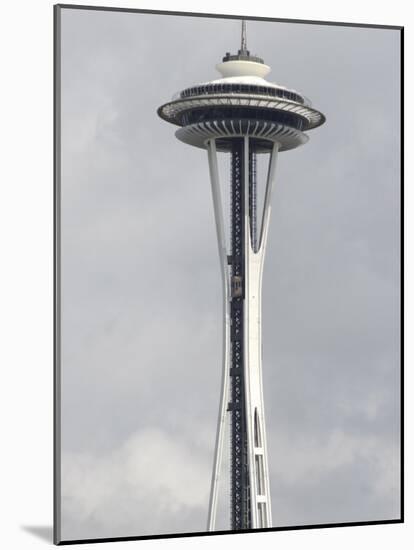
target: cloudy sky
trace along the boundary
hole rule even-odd
[[[73,539],[205,531],[221,374],[221,283],[206,153],[175,140],[173,127],[158,118],[155,110],[181,88],[219,77],[214,67],[225,53],[238,49],[240,22],[234,20],[63,9],[62,20],[62,539]],[[273,68],[268,79],[304,93],[328,117],[325,126],[311,132],[308,145],[280,155],[264,275],[263,304],[263,371],[274,526],[390,519],[399,518],[399,276],[399,156],[399,35],[397,31],[248,21],[248,47]],[[224,467],[218,528],[229,529],[228,474]],[[223,194],[228,204],[229,180],[227,159],[221,157]],[[263,157],[258,178],[265,176]]]

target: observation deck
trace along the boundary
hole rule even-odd
[[[271,70],[259,57],[250,55],[250,51],[241,49],[238,54],[232,55],[228,52],[216,69],[222,74],[221,78],[186,88],[174,96],[172,100],[159,108],[158,113],[161,118],[180,127],[175,136],[185,143],[205,149],[207,139],[215,138],[218,151],[231,151],[233,138],[247,135],[252,139],[256,152],[267,152],[271,150],[273,142],[279,142],[280,151],[292,149],[307,142],[308,136],[304,133],[325,123],[324,115],[312,107],[310,101],[299,92],[268,81],[264,78]]]

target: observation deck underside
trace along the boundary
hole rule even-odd
[[[206,141],[212,138],[216,139],[217,150],[221,152],[233,152],[234,139],[242,137],[246,135],[250,137],[252,145],[256,153],[266,153],[271,151],[274,141],[280,144],[279,151],[284,151],[292,149],[304,144],[309,140],[308,136],[299,130],[279,123],[261,120],[239,119],[232,119],[230,120],[217,120],[200,122],[180,128],[175,134],[178,139],[184,143],[205,149],[207,148]]]

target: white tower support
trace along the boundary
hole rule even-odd
[[[249,209],[249,185],[245,184],[244,200],[245,204],[245,298],[244,323],[246,336],[244,340],[244,372],[246,384],[246,414],[251,510],[251,522],[253,528],[264,528],[272,526],[271,504],[263,395],[262,368],[261,315],[261,302],[263,267],[271,209],[270,202],[273,184],[275,179],[276,165],[279,144],[275,141],[270,156],[258,249],[254,251],[251,240]],[[218,489],[223,453],[223,449],[229,392],[230,346],[230,277],[227,259],[228,255],[227,251],[217,158],[216,139],[209,139],[206,143],[207,149],[222,278],[223,294],[223,353],[220,403],[217,427],[213,472],[212,476],[207,530],[211,531],[215,529]],[[244,158],[249,159],[249,136],[244,136]],[[249,163],[244,161],[244,181],[249,182]]]
[[[223,211],[220,187],[215,138],[207,141],[208,158],[214,211],[218,243],[219,255],[222,279],[223,297],[223,317],[222,370],[220,402],[215,446],[214,457],[214,461],[211,485],[208,517],[207,530],[212,532],[215,528],[215,523],[217,507],[218,488],[223,452],[223,448],[228,399],[228,395],[230,360],[229,338],[230,324],[230,283],[229,272],[227,262],[227,252]]]
[[[263,393],[262,368],[262,285],[263,269],[270,215],[270,199],[275,178],[277,157],[279,144],[275,141],[270,157],[262,219],[259,245],[257,251],[253,250],[250,235],[250,221],[248,217],[249,210],[245,207],[245,255],[246,261],[245,284],[245,310],[244,308],[246,336],[244,340],[245,352],[245,362],[244,367],[246,386],[246,410],[250,487],[251,511],[252,528],[264,528],[272,527],[271,501],[267,449]],[[249,154],[249,139],[247,135],[244,139],[245,151],[245,159]],[[245,186],[245,204],[248,205],[248,186]],[[248,164],[245,162],[245,181],[248,181]]]

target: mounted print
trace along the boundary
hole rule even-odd
[[[125,540],[309,527],[402,522],[402,511],[401,190],[402,27],[58,5],[55,17],[55,543]]]

